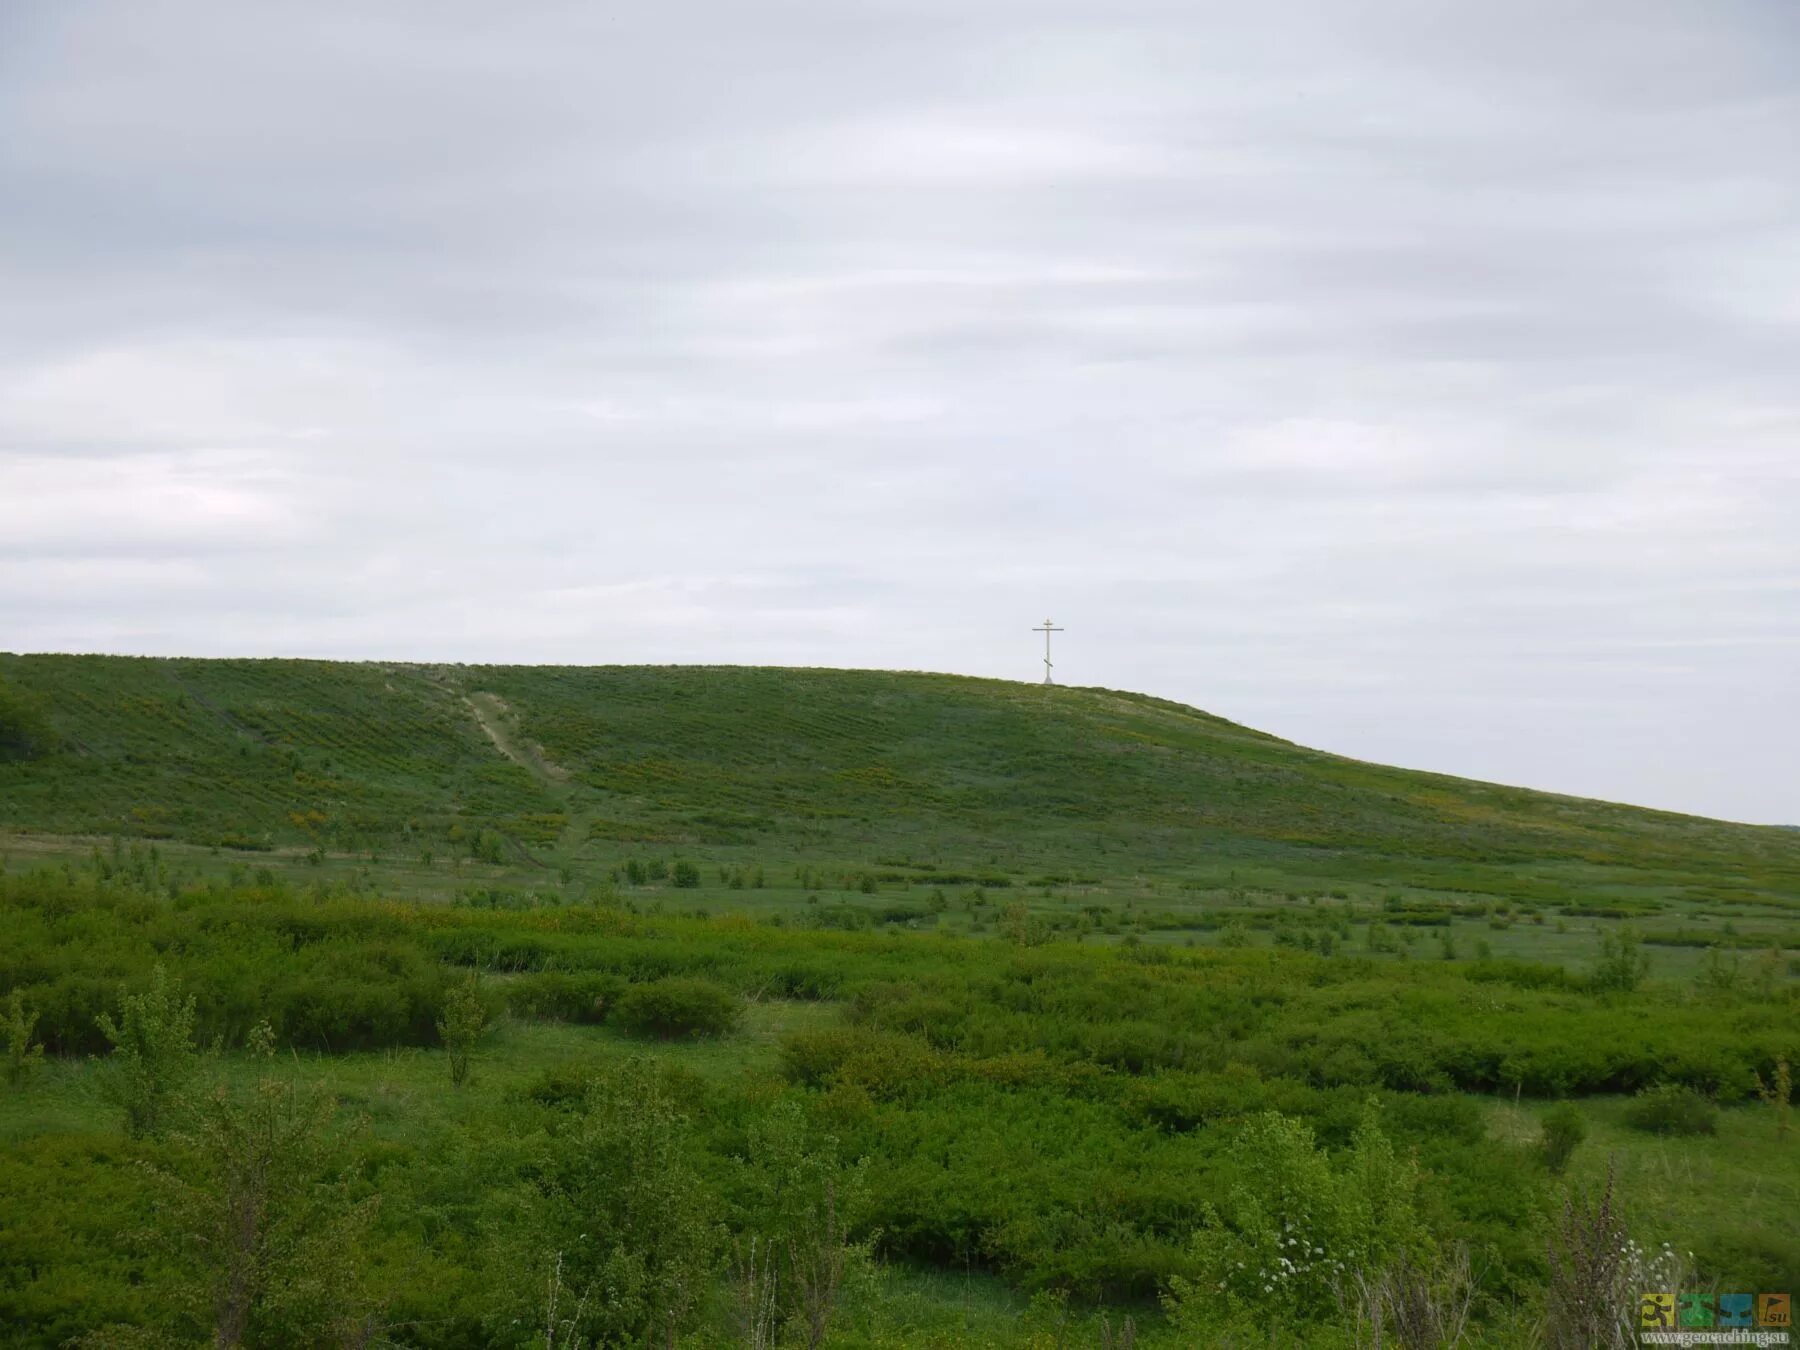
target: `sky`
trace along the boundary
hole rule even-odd
[[[1040,680],[1039,621],[1056,619],[1058,681],[1146,691],[1354,757],[1753,822],[1800,822],[1800,6],[1789,0],[785,0],[596,4],[5,0],[0,17],[0,650],[523,662],[684,662],[929,669]]]

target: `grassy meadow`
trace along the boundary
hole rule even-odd
[[[0,1020],[9,1052],[0,1109],[0,1325],[16,1345],[786,1346],[1627,1345],[1615,1315],[1641,1289],[1800,1291],[1800,1139],[1791,1128],[1791,1066],[1800,1059],[1800,835],[1345,761],[1143,695],[924,675],[726,668],[537,668],[0,656]]]

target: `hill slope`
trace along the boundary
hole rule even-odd
[[[0,828],[50,834],[147,836],[250,849],[497,849],[516,862],[554,861],[580,872],[638,854],[829,863],[1014,878],[1130,876],[1282,886],[1342,880],[1565,901],[1645,892],[1780,907],[1800,903],[1800,837],[1777,829],[1735,825],[1371,765],[1305,749],[1183,706],[1139,695],[938,675],[754,668],[508,667],[3,655],[0,677],[39,704],[54,736],[47,752],[0,764]]]

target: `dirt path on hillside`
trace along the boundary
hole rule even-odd
[[[510,723],[512,719],[512,709],[497,695],[485,692],[463,694],[463,701],[479,726],[499,751],[506,757],[550,784],[558,786],[566,785],[570,777],[568,771],[547,758],[541,748],[524,740]]]
[[[574,859],[587,835],[586,819],[577,802],[569,771],[548,758],[541,747],[525,739],[512,709],[500,696],[487,692],[473,692],[460,695],[471,715],[499,752],[537,777],[558,800],[567,822],[554,848],[555,855],[567,862]],[[513,846],[538,866],[547,865],[514,839]]]

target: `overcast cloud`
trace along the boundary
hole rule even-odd
[[[0,649],[518,661],[779,663],[938,669],[1036,679],[1042,616],[1064,623],[1058,677],[1173,697],[1312,745],[1382,761],[1749,820],[1800,822],[1800,14],[1794,0],[926,0],[636,4],[6,2],[0,5]]]

